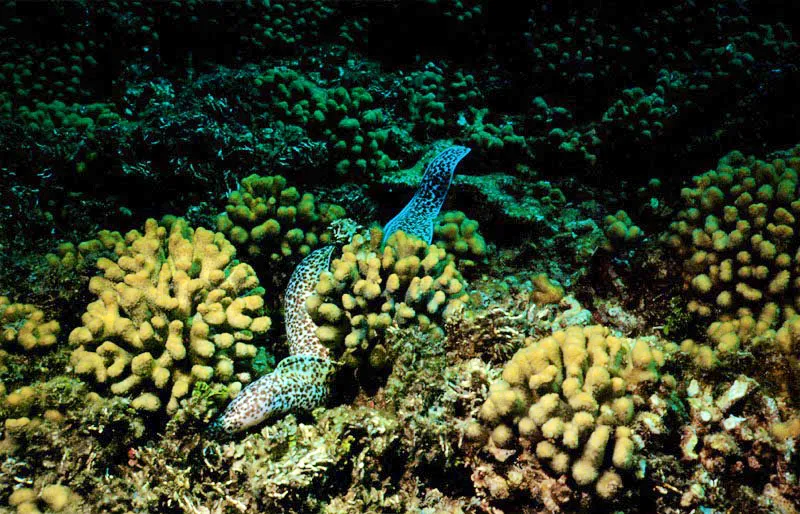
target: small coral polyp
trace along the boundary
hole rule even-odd
[[[647,399],[662,379],[660,372],[665,360],[665,354],[645,339],[632,339],[611,335],[610,330],[602,326],[579,327],[573,326],[539,340],[528,339],[528,345],[517,352],[504,369],[501,380],[492,384],[489,395],[479,412],[480,422],[473,422],[467,429],[467,436],[482,442],[496,455],[517,454],[520,462],[538,459],[556,475],[567,474],[581,487],[593,486],[601,498],[612,498],[622,487],[622,476],[633,473],[638,461],[637,453],[644,446],[639,427],[646,424],[649,431],[657,431],[660,421],[646,409]]]
[[[366,362],[373,368],[380,369],[386,364],[387,350],[383,344],[383,334],[392,325],[407,326],[416,325],[432,335],[444,335],[437,322],[453,313],[468,301],[465,283],[453,261],[447,258],[447,251],[401,231],[393,233],[382,248],[381,243],[383,232],[375,227],[367,238],[362,234],[357,234],[343,247],[341,256],[333,260],[330,271],[322,272],[315,293],[305,303],[313,321],[318,325],[317,334],[322,343],[337,349],[332,353],[349,366],[357,367]]]
[[[126,248],[117,261],[102,258],[96,263],[104,275],[91,278],[89,288],[99,299],[90,304],[82,317],[83,325],[73,330],[68,339],[75,347],[70,360],[77,373],[91,376],[99,384],[106,384],[113,395],[133,396],[132,406],[137,409],[159,411],[166,399],[166,412],[172,414],[197,381],[226,385],[230,397],[235,396],[249,377],[249,366],[258,349],[248,341],[270,329],[271,321],[264,311],[263,289],[250,265],[234,262],[235,249],[222,234],[199,228],[193,231],[182,218],[173,220],[169,229],[149,218],[143,234],[135,230],[125,235]]]
[[[785,320],[800,310],[800,261],[797,219],[800,214],[800,199],[797,192],[800,167],[800,147],[796,147],[789,157],[768,162],[734,151],[721,159],[716,169],[694,177],[694,187],[683,189],[681,194],[686,204],[671,227],[667,241],[684,259],[684,284],[691,297],[688,309],[704,318],[718,314],[727,317],[758,316],[765,305],[778,304]]]

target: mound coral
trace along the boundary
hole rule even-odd
[[[90,304],[82,317],[83,325],[73,330],[69,337],[69,342],[77,347],[72,353],[71,361],[76,373],[90,375],[98,384],[106,384],[114,395],[133,396],[132,407],[157,412],[165,401],[167,413],[173,413],[196,381],[224,384],[232,398],[249,378],[248,368],[258,349],[248,341],[270,329],[271,320],[264,312],[263,291],[251,266],[233,261],[235,250],[222,234],[199,228],[193,231],[182,218],[174,220],[169,231],[150,218],[145,224],[144,233],[134,230],[125,235],[126,249],[116,262],[105,258],[98,259],[97,266],[104,274],[90,279],[89,288],[99,299]]]
[[[661,382],[672,383],[672,379],[659,372],[665,361],[665,353],[647,340],[616,337],[604,326],[579,327],[572,326],[539,340],[528,339],[527,346],[518,351],[505,367],[501,380],[492,384],[488,397],[479,411],[479,420],[467,426],[465,435],[482,443],[501,463],[497,473],[504,482],[513,484],[513,464],[521,465],[527,462],[543,462],[554,474],[568,474],[579,487],[593,487],[600,498],[612,498],[623,488],[623,476],[633,474],[638,466],[645,432],[660,432],[663,428],[661,419],[648,409],[648,398]]]
[[[287,180],[281,176],[267,176],[251,175],[242,180],[240,189],[229,194],[225,213],[217,217],[217,230],[221,231],[235,244],[245,249],[250,256],[268,259],[273,262],[296,256],[304,257],[319,245],[331,242],[331,234],[327,227],[333,221],[345,216],[344,208],[334,204],[318,203],[311,193],[301,194],[295,187],[287,187]]]
[[[800,212],[800,200],[797,193],[800,158],[797,147],[794,156],[768,162],[734,151],[721,159],[716,169],[694,177],[694,187],[683,189],[681,194],[686,206],[671,225],[671,234],[665,239],[684,259],[684,285],[690,297],[689,310],[703,317],[719,314],[728,317],[756,316],[770,304],[778,305],[785,320],[800,308],[797,267],[800,262],[795,254],[798,246],[797,217]]]
[[[463,211],[448,211],[440,215],[436,220],[434,228],[433,239],[436,244],[445,248],[450,256],[458,261],[460,269],[473,267],[485,261],[487,252],[486,243],[482,235],[478,232],[479,222],[468,218]]]

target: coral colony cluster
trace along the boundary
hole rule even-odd
[[[788,20],[800,19],[800,7],[790,2],[656,2],[633,10],[617,1],[492,3],[482,0],[351,2],[323,0],[0,2],[0,514],[452,513],[789,514],[800,512],[800,86],[800,46]]]

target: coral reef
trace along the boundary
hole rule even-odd
[[[797,2],[655,2],[629,9],[621,2],[491,2],[479,0],[388,2],[317,0],[34,2],[2,0],[0,15],[0,512],[319,513],[721,513],[792,514],[800,503],[796,448],[800,433],[800,288],[797,228],[800,157],[800,52]]]

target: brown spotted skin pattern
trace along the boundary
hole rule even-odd
[[[295,410],[309,410],[323,404],[330,392],[330,383],[336,369],[336,364],[332,361],[314,356],[302,355],[288,357],[280,362],[273,372],[262,377],[249,385],[238,394],[228,406],[225,411],[210,428],[211,432],[231,434],[259,424],[267,418],[282,415]]]
[[[285,315],[287,336],[291,355],[280,362],[274,371],[261,377],[242,390],[231,402],[223,413],[209,428],[211,434],[231,434],[258,424],[270,417],[281,415],[294,410],[310,410],[324,404],[330,391],[330,382],[338,364],[329,359],[329,349],[321,344],[316,334],[317,327],[312,321],[305,308],[306,299],[314,292],[320,274],[329,267],[334,245],[316,250],[301,262],[291,276],[285,297]]]
[[[317,327],[312,320],[305,307],[306,300],[313,294],[320,275],[324,271],[328,269],[335,246],[330,245],[316,250],[302,261],[291,276],[284,300],[284,308],[287,337],[290,355],[309,355],[324,358],[329,358],[329,349],[320,342],[316,334]]]

